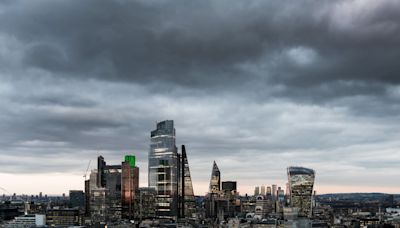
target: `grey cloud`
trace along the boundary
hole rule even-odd
[[[362,8],[353,1],[254,1],[250,2],[228,1],[109,1],[8,1],[0,3],[0,98],[0,154],[6,156],[0,162],[0,173],[30,173],[39,172],[35,167],[44,163],[40,172],[72,172],[86,168],[84,163],[102,153],[109,163],[119,162],[123,153],[136,153],[145,173],[150,130],[155,127],[155,121],[175,119],[178,143],[187,145],[193,178],[198,183],[208,181],[212,160],[217,160],[226,177],[250,185],[265,181],[285,180],[285,167],[292,164],[314,167],[322,184],[347,184],[354,182],[364,185],[370,184],[358,178],[372,173],[383,184],[393,185],[381,170],[396,173],[391,159],[375,159],[395,154],[399,135],[396,125],[398,121],[400,92],[397,60],[399,56],[399,3],[395,1],[366,1]],[[23,155],[33,160],[22,165],[18,160]]]
[[[340,96],[343,90],[348,97],[355,93],[364,93],[365,89],[356,85],[365,83],[367,87],[375,87],[374,83],[399,83],[396,73],[399,69],[396,61],[400,52],[398,48],[398,3],[391,1],[384,1],[364,14],[357,8],[342,17],[341,11],[346,12],[352,8],[353,2],[338,1],[322,2],[301,1],[296,3],[283,1],[279,3],[258,1],[251,4],[224,1],[217,3],[212,1],[167,3],[163,2],[128,1],[63,1],[59,2],[42,1],[38,3],[18,2],[2,15],[3,32],[14,35],[28,43],[24,64],[45,69],[59,75],[63,75],[147,83],[152,80],[159,80],[196,88],[220,87],[224,84],[224,89],[229,89],[226,84],[231,86],[258,79],[264,80],[266,88],[269,82],[278,83],[288,87],[287,95],[297,98],[298,94],[290,94],[291,89],[310,87],[317,94],[325,92],[317,89],[322,85],[326,85]],[[307,47],[317,52],[317,59],[306,66],[298,66],[283,58],[276,59],[275,55],[297,47]],[[254,74],[254,70],[244,69],[239,65],[247,63],[258,63],[251,66],[257,69],[265,61],[267,66],[258,70],[259,74]],[[10,21],[11,15],[19,15],[18,20],[13,20],[12,27]],[[354,87],[340,81],[355,82]],[[381,89],[378,85],[376,90],[379,96]],[[360,17],[350,18],[351,13]]]

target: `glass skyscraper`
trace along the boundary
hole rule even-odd
[[[220,193],[221,181],[220,171],[215,161],[214,160],[212,171],[210,183],[209,192],[212,193]]]
[[[288,175],[289,186],[290,192],[290,203],[291,207],[299,208],[298,217],[310,217],[312,212],[312,198],[313,188],[315,176],[315,171],[311,169],[300,167],[288,167],[287,171]]]
[[[186,150],[184,145],[182,145],[181,158],[181,176],[180,174],[181,183],[179,187],[180,189],[181,195],[180,193],[181,199],[181,217],[193,217],[193,215],[196,211],[196,205],[194,193],[190,171],[189,165],[187,157]]]
[[[156,129],[151,132],[151,141],[149,155],[149,174],[148,178],[149,187],[156,189],[156,215],[160,218],[174,218],[177,216],[178,194],[178,182],[179,178],[178,169],[178,158],[176,145],[174,124],[173,120],[167,120],[157,123]]]

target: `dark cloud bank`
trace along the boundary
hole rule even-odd
[[[0,130],[2,134],[0,141],[0,173],[49,172],[81,172],[86,162],[101,153],[116,163],[124,153],[137,153],[145,176],[149,136],[156,120],[175,119],[178,143],[187,144],[195,182],[206,182],[214,159],[219,162],[226,178],[243,180],[244,184],[255,185],[284,179],[286,165],[296,164],[314,167],[318,171],[320,185],[370,185],[368,177],[375,178],[378,185],[397,187],[392,182],[400,159],[398,155],[400,82],[400,3],[395,1],[169,1],[129,1],[121,0],[57,1],[0,1]],[[19,160],[20,155],[31,158],[22,166]],[[44,165],[47,160],[53,163]]]

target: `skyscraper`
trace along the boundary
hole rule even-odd
[[[267,194],[266,192],[267,198],[270,198],[272,193],[271,187],[269,185],[267,188]]]
[[[104,170],[105,183],[106,193],[106,215],[107,221],[116,221],[120,220],[122,215],[121,193],[121,188],[122,170],[121,165],[107,165]]]
[[[266,193],[266,189],[264,185],[262,185],[261,188],[261,195],[265,195]]]
[[[85,181],[85,188],[86,194],[89,194],[89,198],[86,200],[90,203],[88,208],[93,223],[107,221],[117,221],[121,219],[122,210],[121,199],[121,165],[107,165],[103,157],[99,156],[97,165],[98,169],[91,172],[89,182]]]
[[[105,187],[105,172],[104,172],[106,165],[106,161],[105,163],[104,157],[100,156],[98,156],[97,169],[97,187]]]
[[[85,195],[83,191],[81,190],[70,190],[69,193],[69,207],[73,208],[76,207],[79,209],[83,209],[85,204]]]
[[[122,217],[132,219],[134,215],[134,204],[136,196],[135,194],[139,186],[139,169],[136,165],[136,160],[135,156],[131,155],[126,155],[124,160],[122,163],[122,178],[121,185],[122,193],[121,197],[122,203]]]
[[[185,145],[182,145],[182,149],[180,157],[181,157],[181,173],[180,177],[181,181],[180,189],[181,193],[180,192],[181,204],[180,208],[181,210],[181,217],[191,217],[194,215],[192,214],[196,212],[196,205],[193,188],[192,181],[190,173],[189,165],[187,157]]]
[[[288,179],[290,192],[290,203],[291,207],[295,207],[299,209],[298,217],[310,217],[312,212],[312,198],[313,188],[315,176],[315,171],[311,169],[300,167],[288,167],[287,171],[288,175]]]
[[[256,186],[254,192],[254,196],[258,196],[260,193],[260,187],[258,186]]]
[[[290,188],[289,183],[286,183],[286,189],[285,193],[288,198],[290,195]]]
[[[148,178],[149,187],[156,189],[156,215],[160,218],[176,218],[177,213],[178,180],[178,165],[177,150],[175,140],[175,129],[173,120],[166,120],[161,122],[157,123],[156,129],[151,132],[151,141],[149,155],[149,174]]]
[[[220,171],[215,161],[214,160],[212,171],[211,177],[210,184],[209,192],[212,193],[220,193],[221,187],[220,189],[221,184],[221,180]]]
[[[274,184],[272,186],[272,199],[275,200],[277,199],[277,186],[278,185]]]
[[[206,217],[211,218],[216,218],[216,217],[218,213],[218,200],[220,197],[222,192],[221,191],[221,174],[219,169],[215,161],[214,160],[213,164],[210,181],[209,192],[206,196],[205,199]]]

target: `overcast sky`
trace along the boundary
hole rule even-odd
[[[196,195],[207,192],[213,160],[217,162],[224,180],[237,180],[240,193],[252,193],[255,185],[286,184],[286,166],[298,165],[316,169],[316,189],[319,193],[336,192],[399,192],[400,136],[400,0],[292,1],[167,0],[38,0],[32,1],[0,0],[0,186],[10,192],[58,194],[83,187],[83,175],[90,159],[94,168],[97,155],[103,155],[109,164],[118,164],[126,153],[137,155],[141,186],[147,186],[147,163],[151,130],[155,128],[156,121],[174,119],[178,145],[185,143]]]

